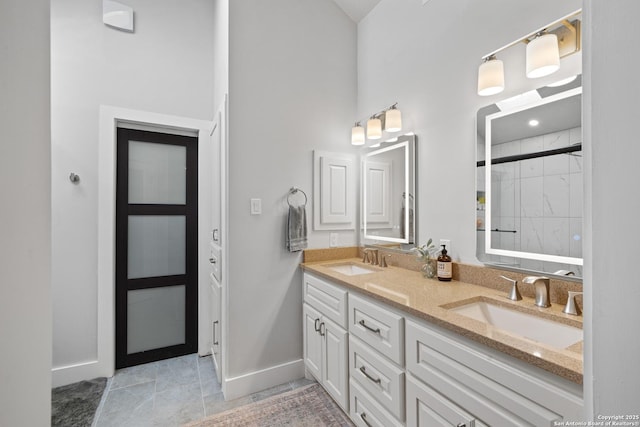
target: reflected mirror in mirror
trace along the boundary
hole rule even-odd
[[[574,81],[560,87],[544,87],[479,110],[477,120],[478,127],[477,140],[477,255],[479,260],[490,265],[575,277],[582,277],[583,178],[582,173],[581,80],[579,75]]]
[[[398,243],[398,249],[408,250],[416,245],[416,237],[415,162],[415,135],[405,135],[400,137],[396,141],[383,143],[380,147],[364,155],[362,163],[363,168],[362,179],[363,244],[379,244],[383,241],[387,247],[391,242]]]

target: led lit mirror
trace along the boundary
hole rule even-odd
[[[406,135],[398,137],[397,141],[383,143],[372,151],[363,155],[362,166],[362,216],[364,244],[372,245],[397,243],[396,248],[405,250],[409,249],[416,244],[415,160],[415,135]]]
[[[477,118],[477,256],[480,261],[491,265],[575,277],[582,277],[583,177],[582,172],[581,79],[578,75],[574,81],[558,87],[544,87],[480,109]]]

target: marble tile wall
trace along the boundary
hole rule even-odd
[[[582,203],[583,185],[581,152],[570,154],[562,154],[497,165],[493,167],[492,180],[493,195],[492,209],[495,213],[492,223],[492,228],[515,231],[515,233],[494,233],[492,237],[496,247],[531,252],[541,252],[565,256],[582,257]],[[565,147],[581,142],[581,127],[525,139],[494,145],[492,157],[500,157],[518,154],[524,154]],[[533,260],[520,260],[520,267],[536,270],[545,270],[545,262]],[[578,275],[582,275],[581,267],[570,265],[565,266],[554,264],[551,268],[557,269],[562,268],[575,271]],[[513,258],[499,257],[496,261],[509,264],[518,263]],[[478,176],[479,183],[483,183],[484,179]]]

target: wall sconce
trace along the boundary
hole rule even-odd
[[[380,139],[382,136],[382,120],[374,115],[367,121],[367,139]]]
[[[365,133],[364,129],[360,124],[360,122],[355,122],[354,127],[352,128],[351,141],[352,145],[356,145],[356,146],[365,144]]]
[[[366,139],[374,140],[381,139],[383,130],[387,132],[399,132],[402,128],[402,116],[400,110],[397,109],[397,103],[394,103],[393,105],[375,114],[371,115],[366,124]],[[359,121],[352,127],[351,140],[352,145],[365,145],[365,131]]]
[[[504,69],[503,62],[497,59],[495,55],[491,55],[485,59],[478,69],[478,95],[485,96],[493,95],[503,91],[505,86],[504,83]]]
[[[528,78],[538,78],[552,74],[560,68],[560,58],[568,56],[581,50],[581,34],[580,19],[574,19],[580,14],[581,10],[575,12],[501,48],[482,57],[483,61],[478,70],[478,95],[487,96],[499,93],[504,89],[504,70],[502,62],[496,58],[496,54],[521,42],[526,44],[526,74]]]
[[[560,57],[558,43],[558,39],[555,33],[539,33],[527,44],[526,51],[526,74],[528,78],[537,78],[546,76],[552,74],[560,68]]]

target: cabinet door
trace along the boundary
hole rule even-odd
[[[315,377],[318,381],[322,381],[322,342],[321,337],[318,331],[321,323],[321,316],[319,312],[309,305],[305,303],[303,306],[303,349],[305,366],[309,373]]]
[[[346,330],[340,327],[328,319],[323,318],[320,333],[322,337],[323,345],[323,369],[322,384],[329,394],[348,412],[348,334]]]
[[[212,332],[211,337],[212,343],[211,348],[212,356],[218,382],[221,382],[221,373],[222,369],[221,362],[221,333],[222,329],[221,318],[221,286],[219,282],[213,278],[211,283],[212,295],[212,301],[211,305],[212,309]]]
[[[444,397],[428,386],[408,376],[407,381],[407,425],[419,427],[449,426],[468,427],[479,427],[485,425],[474,420],[474,417]]]

